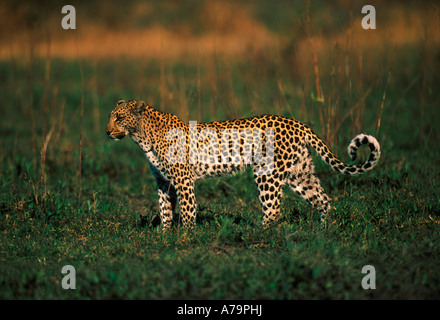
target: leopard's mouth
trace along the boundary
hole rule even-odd
[[[124,138],[127,135],[123,132],[107,132],[108,137],[113,140],[116,141],[118,141]]]

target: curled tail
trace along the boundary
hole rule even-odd
[[[362,145],[368,145],[370,149],[370,155],[367,161],[362,164],[353,165],[345,164],[334,155],[319,137],[311,131],[309,138],[308,144],[313,147],[322,159],[324,161],[334,170],[339,173],[347,175],[357,175],[373,169],[377,163],[380,157],[380,146],[377,140],[373,136],[362,134],[357,135],[350,143],[347,149],[347,151],[351,159],[355,161],[358,148]]]

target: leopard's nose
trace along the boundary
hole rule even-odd
[[[106,134],[109,135],[110,135],[111,131],[110,127],[109,126],[108,124],[105,129]]]

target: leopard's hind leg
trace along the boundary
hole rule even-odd
[[[308,151],[297,165],[297,169],[292,172],[287,178],[287,182],[293,191],[305,200],[315,209],[317,209],[320,214],[322,224],[326,222],[327,216],[330,211],[331,205],[331,200],[325,192],[321,185],[319,178],[314,174],[314,167],[311,161],[310,155]]]
[[[285,183],[281,175],[275,173],[271,174],[257,174],[254,167],[254,175],[255,181],[257,185],[259,193],[259,198],[262,208],[264,214],[263,221],[263,230],[270,226],[272,222],[276,221],[280,216],[280,210],[281,200],[283,192],[283,186]]]
[[[301,174],[301,175],[288,179],[288,183],[291,188],[295,193],[299,195],[309,203],[313,208],[317,209],[320,214],[322,223],[325,223],[327,216],[330,211],[331,205],[331,200],[324,191],[320,184],[319,179],[313,174]]]

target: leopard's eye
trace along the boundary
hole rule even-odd
[[[117,114],[115,115],[115,119],[116,117],[115,121],[118,122],[122,120],[123,118],[121,115]]]

